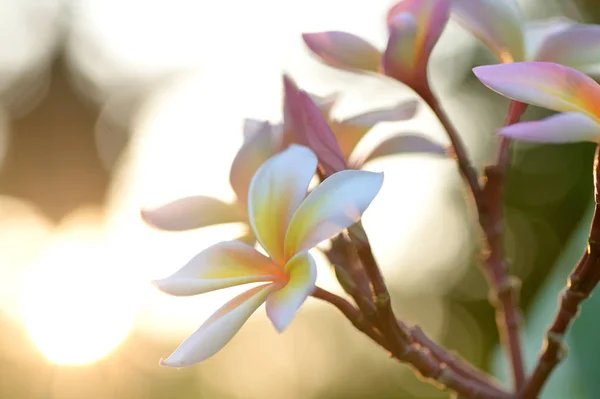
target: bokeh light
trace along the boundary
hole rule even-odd
[[[139,294],[117,254],[111,254],[103,243],[101,220],[97,210],[78,210],[60,225],[48,247],[28,271],[23,284],[22,304],[24,321],[34,343],[47,358],[56,363],[67,364],[80,364],[94,361],[109,353],[126,337],[134,323]]]

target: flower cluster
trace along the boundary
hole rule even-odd
[[[368,154],[360,156],[353,150],[376,124],[411,119],[419,106],[416,100],[342,119],[332,116],[338,94],[320,97],[302,90],[289,76],[283,76],[284,105],[282,123],[247,119],[244,129],[244,142],[231,166],[230,183],[237,197],[233,204],[202,196],[184,198],[154,209],[142,209],[142,216],[151,226],[166,230],[186,230],[220,223],[243,222],[248,226],[247,234],[233,241],[219,243],[200,252],[175,274],[154,282],[159,289],[172,295],[194,295],[233,286],[259,283],[220,308],[162,364],[179,368],[203,361],[224,347],[263,302],[268,317],[279,332],[285,330],[310,294],[335,304],[357,327],[401,361],[409,361],[422,374],[450,387],[464,398],[513,398],[467,365],[459,363],[429,340],[412,336],[412,331],[394,315],[386,287],[359,221],[383,185],[383,174],[360,170],[366,162],[382,156],[417,152],[457,159],[459,168],[469,185],[489,251],[486,260],[498,313],[498,327],[510,352],[516,392],[525,392],[525,398],[535,398],[558,359],[556,342],[546,345],[543,362],[526,382],[518,325],[519,314],[516,294],[504,265],[502,242],[502,173],[490,174],[490,167],[486,168],[487,182],[481,183],[456,132],[435,97],[428,81],[429,58],[449,19],[454,18],[494,53],[500,64],[475,67],[474,74],[486,86],[521,105],[530,104],[560,112],[540,121],[515,123],[524,108],[498,134],[511,139],[555,143],[579,141],[600,142],[600,87],[591,76],[600,75],[600,27],[562,19],[525,23],[515,0],[402,0],[390,8],[385,21],[388,32],[387,48],[381,50],[351,33],[333,31],[303,34],[304,43],[325,64],[348,71],[385,75],[412,88],[431,107],[446,129],[453,148],[447,148],[419,134],[398,134],[377,144]],[[352,296],[357,307],[316,287],[316,265],[309,251],[325,240],[336,238],[343,232],[347,233],[331,247],[345,253],[353,245],[352,271],[338,276],[344,289]],[[596,284],[597,280],[585,286],[590,290],[572,295],[575,304],[564,301],[561,306],[578,306]],[[578,277],[585,276],[588,265],[582,260]],[[309,184],[317,177],[319,184],[309,192]],[[559,312],[559,317],[577,313]],[[343,254],[335,259],[349,261]],[[550,330],[562,336],[564,331]]]

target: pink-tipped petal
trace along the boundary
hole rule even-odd
[[[284,87],[284,123],[285,135],[288,143],[297,143],[309,147],[316,155],[326,176],[346,168],[345,159],[340,149],[335,136],[326,118],[318,107],[306,92],[299,90],[291,78],[284,75],[283,83]]]
[[[194,229],[217,224],[241,222],[246,220],[243,210],[236,204],[225,203],[212,197],[200,196],[191,196],[182,198],[153,209],[143,209],[140,211],[142,219],[148,224],[158,229],[170,231],[182,231]]]
[[[306,299],[314,290],[316,281],[317,273],[315,261],[308,252],[301,252],[287,262],[285,269],[289,274],[289,280],[284,287],[270,295],[267,300],[266,307],[267,314],[270,319],[277,330],[281,332],[287,328],[296,313]]]
[[[321,242],[339,233],[352,224],[357,222],[378,193],[383,183],[383,174],[364,171],[346,170],[337,173],[326,179],[311,192],[294,214],[285,237],[285,254],[289,258],[298,253],[312,248]]]
[[[444,157],[448,156],[448,148],[424,136],[415,134],[404,134],[391,137],[381,142],[371,151],[367,154],[363,160],[359,162],[359,166],[374,159],[389,156],[403,154],[426,154]]]
[[[417,110],[418,102],[414,100],[402,102],[393,107],[373,111],[361,114],[339,121],[330,122],[330,125],[337,139],[340,148],[345,158],[348,159],[359,142],[366,134],[370,130],[379,123],[403,121],[413,118]]]
[[[511,99],[561,112],[582,112],[594,118],[600,118],[600,110],[598,106],[600,102],[600,87],[594,80],[582,73],[572,68],[552,63],[542,62],[525,62],[509,64],[486,66],[474,68],[474,72],[481,82],[498,93]]]
[[[169,367],[185,367],[193,365],[208,359],[224,347],[234,336],[249,318],[265,301],[270,294],[277,289],[277,285],[268,284],[251,289],[236,297],[222,307],[214,314],[197,330],[189,337],[166,359],[161,361],[161,365]]]
[[[359,37],[349,33],[337,31],[305,33],[302,36],[305,43],[313,53],[319,57],[323,62],[333,67],[347,70],[360,71],[378,72],[380,63],[381,55],[380,51],[370,43]]]
[[[252,133],[248,134],[243,145],[238,152],[232,164],[230,172],[230,183],[236,195],[242,204],[247,204],[249,186],[253,176],[261,165],[278,151],[281,145],[281,136],[274,131],[272,125],[266,121],[253,129]]]
[[[503,136],[524,141],[553,143],[564,143],[585,141],[600,142],[600,123],[580,113],[570,112],[565,113],[560,113],[538,121],[518,123],[503,128],[498,132]]]
[[[464,28],[472,33],[480,40],[497,56],[499,60],[506,63],[524,61],[525,57],[524,20],[518,6],[514,0],[452,0],[452,10],[455,18]]]
[[[240,241],[229,241],[214,245],[201,252],[189,261],[186,265],[170,276],[159,280],[155,280],[154,284],[162,291],[171,295],[182,296],[195,295],[215,290],[254,282],[275,281],[285,281],[286,277],[282,267],[275,264],[268,258],[249,245]]]
[[[255,175],[250,185],[248,207],[250,222],[258,241],[271,257],[282,266],[288,258],[284,258],[284,238],[292,217],[304,199],[310,182],[315,173],[317,166],[317,159],[313,152],[304,146],[292,145],[289,148],[272,157],[261,166]]]
[[[450,12],[450,0],[403,0],[389,9],[387,17],[387,21],[390,37],[386,51],[384,63],[385,73],[403,82],[408,83],[397,76],[411,63],[411,75],[426,74],[427,64],[431,53],[442,33],[448,21]],[[412,23],[403,15],[410,14],[416,23],[416,29],[412,27]],[[394,64],[400,65],[404,64],[400,71],[393,73],[392,68]],[[408,41],[412,41],[412,51],[410,51],[411,46]],[[398,49],[394,52],[393,48]],[[406,61],[402,61],[404,57]]]
[[[542,43],[536,55],[536,60],[541,61],[547,61],[568,66],[579,70],[585,73],[597,72],[600,64],[600,26],[596,25],[591,25],[573,24],[549,35]]]
[[[315,152],[326,176],[347,168],[346,162],[338,143],[336,137],[324,116],[316,105],[307,93],[301,91],[299,98],[303,114],[303,122],[302,126],[298,131],[302,143],[306,145]]]

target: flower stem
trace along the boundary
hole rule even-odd
[[[600,280],[600,146],[597,146],[594,162],[595,209],[591,225],[587,247],[579,262],[575,267],[570,275],[566,286],[561,295],[559,308],[554,320],[547,332],[545,341],[536,368],[518,398],[531,399],[537,398],[554,368],[566,357],[567,349],[563,339],[569,327],[578,314],[583,301],[589,297]]]
[[[438,100],[426,84],[418,93],[427,103],[443,125],[451,142],[460,171],[469,186],[478,214],[479,223],[485,236],[486,246],[484,253],[484,264],[488,280],[490,284],[490,299],[496,310],[496,322],[501,338],[510,358],[515,390],[519,391],[525,384],[525,374],[520,333],[521,313],[518,304],[520,283],[516,278],[509,276],[504,253],[503,237],[504,233],[503,197],[504,178],[509,159],[509,141],[501,142],[497,164],[485,168],[486,181],[483,187],[479,184],[478,175],[469,158],[464,144]],[[518,120],[525,108],[519,103],[512,103],[506,123],[512,123]]]

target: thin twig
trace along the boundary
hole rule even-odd
[[[337,270],[348,270],[348,276],[342,280],[349,279],[354,281],[341,283],[346,291],[354,300],[363,314],[365,313],[364,309],[369,313],[364,315],[374,326],[379,322],[374,316],[377,310],[371,299],[364,297],[371,292],[363,289],[358,290],[358,286],[364,286],[359,282],[355,282],[355,280],[364,280],[364,269],[357,267],[348,266],[348,262],[353,263],[356,255],[355,251],[349,251],[348,243],[341,234],[333,239],[331,250],[327,251],[327,255],[330,260],[335,266]],[[397,321],[401,329],[407,332],[411,345],[422,347],[426,350],[439,362],[448,365],[453,371],[467,379],[476,381],[483,385],[488,385],[501,390],[499,384],[493,380],[490,376],[474,367],[463,360],[458,356],[451,353],[428,337],[419,326],[409,327],[400,320]],[[336,265],[343,262],[346,263],[344,267]]]
[[[520,333],[521,315],[518,304],[518,291],[520,287],[518,280],[508,275],[507,264],[504,254],[503,237],[504,230],[503,217],[503,186],[505,171],[508,164],[509,154],[509,142],[505,141],[501,144],[499,156],[499,164],[486,168],[486,183],[482,188],[479,182],[477,173],[470,161],[463,142],[437,99],[428,87],[418,92],[438,117],[445,129],[451,142],[460,171],[469,186],[478,214],[478,219],[486,240],[486,247],[484,263],[487,277],[490,284],[490,299],[496,310],[496,322],[503,343],[510,357],[516,392],[524,386],[525,375]],[[524,109],[517,103],[511,110],[508,121],[517,121]]]
[[[519,397],[525,399],[536,399],[555,367],[566,357],[567,349],[564,341],[564,337],[573,320],[577,317],[582,302],[589,297],[600,280],[600,146],[597,146],[594,162],[595,210],[591,225],[587,247],[581,259],[570,275],[566,286],[561,295],[559,308],[554,320],[547,332],[545,341],[536,368]]]
[[[409,332],[414,344],[425,348],[439,361],[446,364],[450,367],[457,373],[468,379],[477,381],[482,384],[496,387],[500,390],[500,386],[498,382],[493,380],[492,377],[478,369],[477,369],[457,355],[453,354],[443,347],[438,344],[427,336],[423,330],[418,326],[409,327],[405,325],[404,326]],[[403,326],[403,323],[399,320],[400,325]]]
[[[340,297],[321,288],[317,287],[312,295],[317,298],[330,303],[340,310],[352,324],[379,344],[390,351],[392,356],[402,362],[406,362],[412,365],[426,380],[442,389],[449,389],[457,393],[462,397],[470,399],[512,399],[511,395],[496,387],[467,378],[451,369],[447,364],[441,363],[432,356],[431,352],[423,347],[409,344],[401,346],[400,352],[395,352],[393,348],[388,348],[386,343],[374,328],[368,326],[361,314],[351,303]]]
[[[357,309],[349,302],[343,298],[319,287],[316,287],[312,294],[312,296],[330,303],[340,310],[344,315],[357,329],[365,334],[378,344],[390,352],[390,348],[384,337],[376,329],[371,326],[363,316],[358,309]]]

